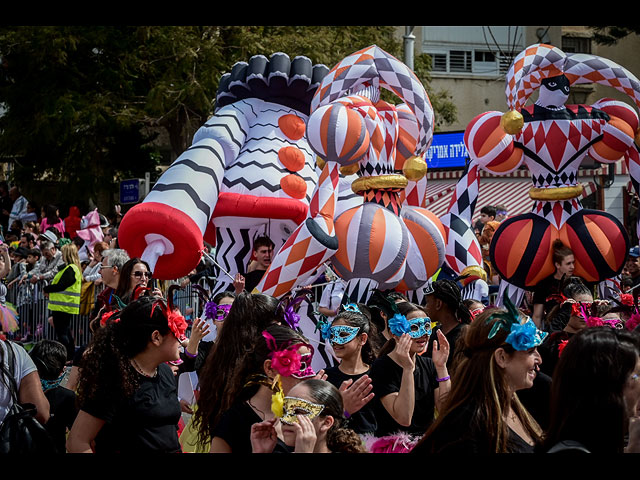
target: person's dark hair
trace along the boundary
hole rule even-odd
[[[49,225],[53,225],[57,223],[61,220],[57,213],[58,209],[55,205],[49,204],[44,207],[44,216],[46,220]]]
[[[217,304],[218,304],[218,302],[224,298],[232,298],[235,300],[236,296],[234,292],[226,291],[222,291],[224,292],[220,292],[213,297],[212,301]]]
[[[41,252],[39,249],[35,248],[28,250],[27,255],[27,256],[30,255],[40,259],[41,256]]]
[[[167,319],[162,308],[152,308],[158,298],[152,297],[141,297],[110,317],[103,327],[96,330],[80,362],[80,377],[78,387],[78,397],[80,404],[89,399],[100,397],[110,398],[116,401],[121,398],[130,396],[138,386],[139,377],[129,360],[145,350],[151,340],[152,333],[157,330],[163,336],[170,333]]]
[[[127,303],[132,292],[132,286],[131,275],[136,264],[144,264],[151,274],[151,270],[147,262],[137,257],[134,257],[127,261],[122,267],[120,271],[120,275],[118,285],[116,289],[115,295],[119,297],[124,303]]]
[[[549,324],[552,331],[559,331],[565,328],[569,320],[572,309],[570,303],[557,303],[550,310],[546,317],[546,323]],[[593,295],[593,293],[580,277],[573,276],[562,280],[561,288],[562,294],[569,299],[575,299],[580,295]]]
[[[34,235],[30,233],[26,232],[22,232],[21,237],[27,238],[26,239],[29,244],[35,244],[35,242],[36,240]]]
[[[344,409],[342,397],[339,391],[334,385],[327,381],[319,379],[308,379],[303,381],[298,385],[304,385],[308,390],[309,395],[313,402],[325,406],[320,415],[322,417],[333,416],[334,422],[327,432],[326,437],[326,443],[329,450],[335,453],[366,453],[366,449],[360,436],[353,430],[348,428],[344,414]]]
[[[492,206],[483,206],[480,211],[480,212],[485,214],[491,217],[494,217],[495,219],[496,213],[496,208]]]
[[[624,449],[624,439],[627,417],[623,395],[623,386],[635,368],[639,352],[638,337],[631,332],[605,327],[592,327],[580,331],[569,340],[562,352],[554,371],[551,389],[551,407],[549,424],[543,444],[545,452],[559,441],[570,440],[581,442],[591,453],[622,453]]]
[[[499,327],[494,337],[488,336],[497,320],[488,318],[502,309],[490,308],[479,314],[471,324],[465,325],[456,345],[456,353],[451,370],[452,386],[442,410],[435,421],[415,448],[426,453],[436,453],[441,446],[435,440],[440,431],[446,431],[457,413],[465,409],[471,409],[468,432],[480,437],[479,444],[487,448],[487,453],[496,453],[507,452],[509,447],[509,428],[504,420],[504,413],[509,407],[520,418],[524,426],[534,439],[539,440],[542,432],[539,426],[518,399],[517,394],[511,396],[504,370],[498,366],[493,352],[502,347],[509,356],[515,352],[512,346],[505,342],[509,332]]]
[[[432,283],[433,291],[431,294],[442,301],[445,305],[458,320],[459,321],[465,324],[471,323],[471,316],[469,310],[463,302],[460,286],[455,281],[447,279],[441,279]]]
[[[358,336],[367,333],[367,342],[362,346],[361,353],[362,360],[366,364],[371,365],[378,355],[377,354],[379,348],[376,342],[377,335],[376,328],[370,321],[364,313],[349,311],[342,311],[334,317],[333,322],[340,320],[344,321],[347,325],[361,328],[359,329]]]
[[[259,236],[254,239],[253,246],[253,251],[257,251],[260,247],[262,247],[266,246],[270,248],[274,248],[275,246],[274,242],[267,236],[263,236]]]
[[[236,297],[224,321],[224,326],[210,350],[199,374],[200,391],[197,409],[193,417],[193,425],[197,428],[202,441],[206,441],[220,414],[230,407],[238,392],[233,390],[232,384],[238,377],[238,370],[247,354],[254,351],[257,343],[261,343],[261,332],[271,325],[283,322],[283,316],[277,312],[278,300],[270,295],[241,292]]]
[[[40,378],[44,380],[55,380],[60,377],[64,369],[67,359],[67,351],[65,346],[61,343],[55,340],[43,339],[34,344],[29,354],[37,368]]]
[[[567,246],[559,239],[556,239],[552,245],[552,259],[555,265],[556,263],[561,264],[564,259],[568,256],[573,255],[573,251]]]

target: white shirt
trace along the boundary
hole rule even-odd
[[[325,286],[323,290],[321,298],[318,306],[326,308],[332,311],[337,311],[342,301],[342,299],[345,289],[345,285],[342,281],[338,280]]]
[[[15,343],[11,343],[14,353],[14,379],[19,390],[21,381],[24,377],[37,369],[32,359],[23,347]],[[5,386],[4,379],[0,385],[0,423],[3,421],[7,413],[13,404],[11,393]],[[3,369],[9,373],[8,354],[6,349],[7,343],[0,340],[0,349],[2,349]]]

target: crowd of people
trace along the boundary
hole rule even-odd
[[[433,278],[425,287],[423,301],[412,300],[404,292],[373,290],[366,303],[353,303],[344,297],[344,284],[330,268],[317,273],[316,284],[324,286],[315,299],[304,288],[280,299],[252,291],[271,261],[274,245],[267,236],[254,239],[252,261],[227,290],[210,298],[207,288],[201,288],[200,317],[191,319],[175,305],[175,292],[202,276],[215,283],[209,267],[201,266],[188,278],[164,290],[154,283],[149,265],[118,247],[116,231],[105,225],[103,242],[74,241],[81,226],[51,206],[20,226],[30,204],[14,191],[12,204],[3,206],[8,228],[0,254],[5,296],[7,285],[43,284],[55,337],[28,343],[5,331],[0,350],[0,422],[4,423],[16,402],[35,405],[36,418],[52,439],[51,449],[59,453],[159,452],[164,453],[378,453],[441,454],[577,452],[606,453],[640,452],[640,314],[632,287],[640,277],[640,250],[631,248],[620,291],[609,300],[599,298],[593,286],[573,275],[571,250],[560,242],[555,247],[556,272],[539,286],[522,305],[514,305],[507,296],[498,308],[481,289],[467,296],[462,278]],[[331,359],[322,370],[311,366],[317,347],[299,327],[300,297],[317,304],[316,329]],[[79,313],[83,282],[101,285],[89,308],[90,341],[78,345],[69,327],[71,318]],[[506,208],[483,207],[477,235],[485,253]],[[180,388],[185,374],[194,379],[192,399],[187,399]],[[488,285],[494,275],[487,265]]]

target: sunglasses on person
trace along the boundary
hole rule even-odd
[[[137,271],[132,274],[137,278],[142,278],[143,276],[149,279],[153,278],[152,277],[152,273],[151,272],[147,272]]]

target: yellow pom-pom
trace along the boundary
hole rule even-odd
[[[427,171],[427,166],[426,162],[422,157],[418,156],[412,156],[406,160],[403,166],[403,173],[406,178],[411,181],[417,181],[421,179],[426,175]]]
[[[271,399],[271,410],[274,415],[279,418],[283,417],[284,411],[284,393],[281,382],[279,373],[274,380],[271,388],[273,392]]]
[[[514,111],[510,111],[502,115],[500,122],[501,127],[506,133],[514,135],[518,133],[522,128],[524,124],[524,119],[520,112]]]
[[[636,131],[634,138],[636,145],[640,146],[640,129],[637,133]]]
[[[271,406],[271,410],[275,416],[279,418],[283,416],[284,410],[283,411],[284,397],[284,393],[281,391],[272,394]]]
[[[321,169],[323,169],[326,163],[326,161],[322,158],[320,156],[316,156],[316,165]]]

